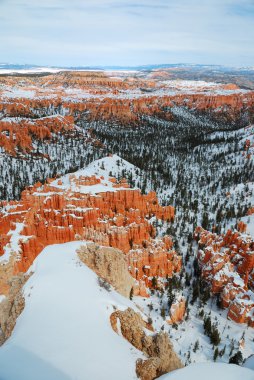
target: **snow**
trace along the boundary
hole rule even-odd
[[[185,89],[191,89],[189,88],[196,89],[213,88],[217,88],[219,87],[218,83],[212,82],[199,81],[189,80],[181,80],[177,79],[179,80],[169,80],[163,81],[163,82],[171,87]]]
[[[254,370],[254,355],[251,355],[250,357],[246,359],[243,365],[243,367],[244,367]]]
[[[214,277],[215,280],[219,280],[225,276],[232,279],[234,283],[234,284],[239,286],[244,287],[244,282],[243,280],[237,272],[232,270],[229,263],[228,263],[224,265],[222,269],[217,272]]]
[[[221,350],[226,346],[225,354],[221,357],[217,357],[217,362],[228,363],[230,357],[236,353],[240,349],[243,355],[244,360],[253,354],[254,329],[247,328],[246,324],[238,324],[231,320],[227,319],[227,309],[223,310],[217,308],[215,300],[211,298],[202,308],[198,302],[192,305],[189,301],[190,314],[189,318],[178,325],[177,329],[167,323],[169,316],[167,309],[168,300],[166,291],[162,296],[159,291],[155,291],[149,298],[134,297],[133,299],[136,305],[138,305],[143,312],[152,319],[155,330],[158,331],[162,328],[168,333],[175,351],[179,356],[184,364],[197,363],[205,363],[213,361],[214,348],[209,339],[204,333],[203,318],[199,316],[199,312],[203,309],[205,315],[210,315],[212,322],[217,325],[221,339],[218,349]],[[189,295],[189,290],[187,286],[182,293],[186,300]],[[240,348],[239,344],[243,336],[245,333],[245,340],[244,347]],[[165,320],[161,315],[161,309],[163,306],[166,311],[166,315]],[[197,340],[199,343],[199,349],[195,352],[193,351],[194,345]],[[234,348],[231,353],[232,344]],[[190,354],[189,360],[187,355]],[[152,310],[150,307],[152,304]]]
[[[254,240],[254,214],[244,217],[241,218],[242,221],[247,224],[247,231],[251,236]]]
[[[100,380],[104,379],[127,380],[136,379],[135,368],[135,363],[138,357],[142,358],[143,354],[134,348],[124,339],[116,334],[111,327],[109,317],[115,308],[123,310],[129,306],[135,308],[130,300],[126,299],[113,290],[108,292],[103,288],[99,287],[96,274],[79,261],[76,251],[84,243],[80,241],[57,245],[53,245],[46,247],[35,261],[30,271],[34,272],[24,287],[25,303],[25,309],[18,319],[16,326],[10,338],[0,349],[0,380],[78,380],[91,379]]]
[[[243,183],[239,184],[233,188],[230,189],[230,191],[232,199],[232,203],[238,203],[235,199],[236,196],[243,192],[244,194],[246,204],[250,204],[252,207],[254,204],[254,184],[253,182],[248,182],[247,184],[243,184]],[[239,220],[240,220],[247,224],[247,228],[246,232],[253,238],[254,238],[254,214],[250,215],[248,215],[240,218]],[[234,226],[238,219],[230,219],[226,224],[226,226],[225,230],[226,230]],[[245,141],[246,139],[251,137],[249,135],[245,135],[243,139],[241,140]],[[245,186],[247,185],[249,190],[248,192],[244,192]],[[251,143],[254,143],[254,139],[253,142]]]
[[[93,161],[91,164],[84,168],[79,170],[74,173],[68,174],[60,178],[63,184],[59,185],[58,183],[59,179],[56,180],[51,183],[52,186],[62,189],[87,194],[89,193],[95,195],[104,192],[108,192],[110,191],[115,192],[119,190],[127,190],[131,191],[133,188],[118,187],[118,188],[113,187],[114,184],[110,181],[110,177],[122,177],[123,169],[128,173],[132,173],[134,177],[137,170],[137,168],[117,155],[113,155],[97,160]],[[77,178],[82,176],[86,177],[96,176],[97,178],[101,178],[101,183],[93,185],[85,186],[77,186],[71,179],[73,175]],[[38,195],[43,195],[43,193],[38,193]]]
[[[57,73],[61,71],[66,71],[66,69],[55,68],[47,67],[38,67],[26,69],[11,69],[1,68],[0,66],[0,74],[12,74],[17,73],[22,74],[26,74],[45,73]]]
[[[138,167],[136,167],[127,161],[123,159],[119,156],[115,154],[114,155],[105,157],[101,159],[93,161],[93,162],[83,169],[80,170],[75,173],[77,175],[90,176],[94,175],[99,176],[103,176],[108,179],[110,171],[112,172],[112,176],[115,177],[114,173],[115,174],[119,174],[124,169],[130,171],[136,171]]]
[[[24,223],[15,223],[16,225],[15,229],[9,231],[7,235],[11,235],[10,242],[4,248],[4,253],[0,258],[0,264],[6,262],[8,262],[12,253],[13,252],[18,253],[20,250],[19,240],[25,241],[30,237],[24,236],[22,236],[21,233],[24,227]]]
[[[211,380],[238,380],[242,379],[247,380],[254,380],[254,372],[248,369],[235,365],[231,364],[213,363],[203,363],[201,364],[196,364],[190,365],[182,369],[174,371],[168,374],[164,375],[159,378],[161,380],[196,380],[200,379]]]
[[[14,88],[9,91],[5,91],[2,93],[2,97],[9,98],[33,98],[36,92],[31,90],[19,89]]]

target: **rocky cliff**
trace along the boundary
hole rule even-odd
[[[135,347],[141,351],[147,356],[146,360],[138,359],[136,366],[136,370],[138,377],[142,380],[152,380],[170,371],[183,367],[182,363],[175,353],[172,345],[168,338],[168,334],[164,333],[147,334],[146,329],[151,327],[142,319],[141,315],[130,308],[129,308],[124,311],[117,311],[111,314],[110,319],[112,327],[115,331],[117,333],[121,335],[126,339]]]
[[[85,264],[91,269],[100,277],[106,281],[114,287],[114,289],[124,296],[129,298],[134,284],[134,280],[131,276],[128,271],[126,256],[120,250],[116,249],[98,246],[98,245],[92,243],[82,246],[78,251],[78,255],[81,261]]]
[[[254,242],[251,236],[245,233],[246,227],[242,221],[238,226],[238,230],[228,230],[226,234],[220,235],[205,230],[200,227],[196,228],[195,232],[195,236],[199,243],[198,260],[202,276],[211,286],[211,291],[215,294],[220,294],[222,306],[228,308],[228,317],[238,323],[247,323],[251,326],[254,326],[254,301],[253,284],[254,262]]]
[[[24,274],[20,274],[17,276],[11,277],[9,285],[9,291],[8,296],[4,298],[0,304],[0,346],[10,337],[13,330],[16,324],[16,321],[18,317],[22,312],[25,306],[25,301],[24,297],[22,293],[22,288],[24,284],[27,280],[29,276]]]

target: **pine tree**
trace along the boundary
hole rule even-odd
[[[236,354],[231,357],[230,356],[229,362],[230,364],[234,364],[241,365],[243,361],[243,357],[241,351],[238,351]]]
[[[231,356],[235,348],[234,345],[234,339],[231,339],[230,346],[230,351],[229,356]]]
[[[217,328],[213,324],[211,333],[210,338],[211,345],[212,343],[214,346],[218,346],[219,345],[221,340],[219,332]]]
[[[152,277],[152,287],[155,288],[157,287],[157,278],[156,277]]]
[[[193,281],[193,283],[192,287],[193,287],[192,291],[192,295],[191,304],[195,304],[194,303],[197,299],[198,298],[200,293],[199,282],[197,281]]]
[[[221,357],[223,357],[225,353],[226,349],[226,344],[222,350],[220,350],[219,355]]]
[[[209,336],[210,338],[212,330],[211,318],[209,316],[205,316],[204,321],[204,329],[205,335]]]
[[[214,354],[213,358],[214,362],[217,360],[219,353],[218,347],[216,347],[215,351],[214,349]]]
[[[193,352],[196,352],[199,348],[199,341],[197,340],[194,345]]]

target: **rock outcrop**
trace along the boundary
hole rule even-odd
[[[15,326],[17,319],[22,312],[25,306],[25,300],[22,292],[22,288],[29,276],[23,274],[19,274],[19,275],[11,278],[10,283],[10,290],[7,297],[0,302],[0,346],[10,337],[13,330]]]
[[[238,224],[238,230],[229,230],[223,235],[219,235],[205,230],[200,227],[196,228],[195,232],[195,236],[199,243],[198,260],[202,276],[211,286],[211,291],[215,294],[220,294],[222,306],[228,308],[228,317],[238,323],[247,323],[254,328],[254,295],[253,290],[254,256],[254,242],[251,236],[246,233],[246,225],[242,222]]]
[[[146,360],[139,359],[136,364],[136,371],[141,380],[152,380],[170,371],[183,367],[182,363],[174,351],[171,343],[168,337],[168,334],[164,333],[146,334],[146,329],[151,327],[142,319],[141,315],[130,308],[129,308],[124,311],[115,311],[110,317],[111,325],[115,332],[121,335],[126,339],[136,348],[141,351],[147,356]]]
[[[186,310],[186,301],[184,297],[182,296],[174,301],[170,308],[170,313],[169,311],[170,318],[166,321],[170,324],[174,324],[183,321]]]
[[[53,140],[53,134],[55,135],[59,133],[72,135],[75,128],[74,125],[74,118],[71,116],[65,116],[58,115],[34,119],[20,118],[10,118],[6,120],[0,120],[0,133],[1,137],[0,142],[0,147],[4,149],[9,154],[13,156],[17,156],[17,152],[25,154],[32,152],[34,150],[33,143],[34,140],[42,142],[48,142]]]
[[[99,246],[95,244],[91,243],[83,246],[78,250],[78,255],[81,261],[94,271],[97,275],[105,280],[110,284],[121,294],[126,297],[130,297],[130,292],[134,285],[134,280],[131,276],[128,271],[126,256],[119,250],[114,248],[104,247]]]

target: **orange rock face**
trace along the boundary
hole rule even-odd
[[[170,309],[170,319],[166,320],[169,324],[173,324],[178,323],[182,321],[184,317],[186,309],[186,301],[184,297],[181,297],[181,298],[175,301],[172,305]]]
[[[135,290],[135,294],[148,295],[144,287],[149,286],[151,276],[158,276],[163,277],[170,276],[181,269],[181,259],[172,249],[172,242],[170,237],[155,239],[155,229],[149,221],[152,216],[170,221],[174,218],[174,208],[170,206],[164,207],[160,206],[154,192],[144,195],[138,190],[129,189],[125,179],[119,183],[115,180],[104,181],[103,177],[89,176],[77,176],[73,174],[68,176],[69,186],[64,186],[62,180],[48,180],[44,186],[38,183],[22,192],[21,200],[17,202],[2,202],[0,210],[0,231],[1,235],[0,250],[4,260],[7,250],[14,257],[12,274],[16,274],[27,270],[44,247],[50,244],[62,243],[78,239],[90,240],[102,245],[118,248],[127,254],[130,272],[139,284]],[[0,269],[0,285],[8,289],[7,283],[1,283],[2,278],[1,274],[6,268],[3,260]]]
[[[32,144],[34,139],[38,141],[48,141],[52,140],[52,133],[68,133],[74,129],[74,118],[71,116],[62,116],[58,115],[53,117],[44,117],[40,119],[30,119],[22,118],[17,121],[15,118],[4,121],[0,120],[0,133],[1,137],[0,141],[0,145],[9,155],[16,156],[18,151],[25,154],[34,150]]]
[[[128,255],[128,259],[130,266],[130,272],[135,279],[139,280],[143,280],[147,286],[151,286],[151,277],[159,277],[166,278],[167,276],[172,277],[173,273],[177,273],[181,270],[182,264],[182,258],[176,254],[176,252],[172,249],[173,243],[169,237],[164,237],[164,240],[144,240],[142,250],[138,247],[133,247],[133,249],[129,251]]]
[[[195,236],[199,244],[198,260],[202,275],[211,285],[212,292],[216,294],[221,294],[222,307],[228,308],[228,317],[239,323],[247,323],[254,326],[253,312],[254,314],[254,294],[251,289],[253,289],[254,269],[254,241],[250,235],[246,235],[246,226],[242,221],[238,225],[238,231],[228,230],[225,235],[218,235],[205,230],[199,226],[195,231]]]
[[[250,215],[254,214],[254,206],[252,207],[248,210],[248,215]]]

